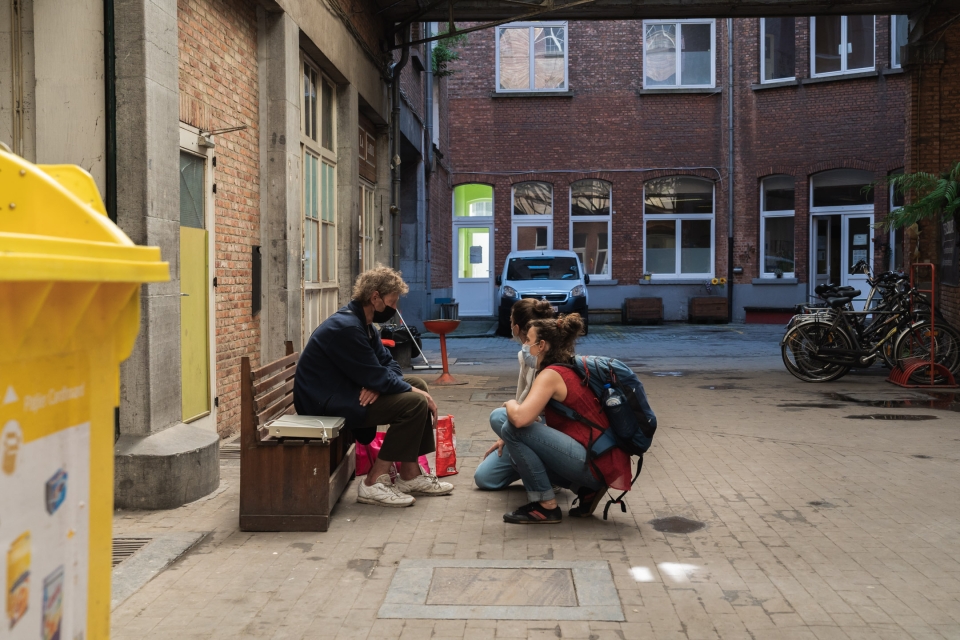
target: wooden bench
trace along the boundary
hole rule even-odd
[[[287,414],[294,414],[293,395],[294,378],[299,354],[293,352],[292,342],[286,342],[286,357],[252,370],[249,357],[241,358],[240,513],[240,529],[244,531],[327,531],[331,512],[355,472],[355,447],[351,434],[345,429],[335,438],[325,443],[318,440],[284,440],[280,442],[270,437],[266,427],[270,421]]]

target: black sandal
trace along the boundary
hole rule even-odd
[[[539,502],[532,502],[520,507],[511,513],[504,514],[503,518],[504,522],[516,524],[555,524],[562,522],[562,511],[559,506],[552,509],[546,509],[541,506]]]
[[[575,501],[577,506],[571,508],[569,512],[569,516],[582,518],[589,517],[594,513],[605,494],[605,489],[591,490],[583,487],[578,490]]]

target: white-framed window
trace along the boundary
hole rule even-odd
[[[816,174],[810,179],[811,202],[810,211],[815,212],[842,212],[847,211],[872,213],[874,206],[874,189],[865,189],[873,180],[873,175],[867,171],[851,169],[837,169]]]
[[[359,222],[360,237],[359,242],[359,259],[361,272],[371,269],[375,266],[375,237],[376,233],[375,198],[374,186],[361,179],[359,190],[359,203],[360,207]]]
[[[709,180],[688,176],[670,176],[649,181],[644,184],[644,238],[643,242],[644,272],[652,274],[653,279],[713,277],[715,245],[714,240],[714,183]]]
[[[851,15],[849,16],[819,16],[810,18],[811,38],[811,68],[813,77],[819,77],[872,70],[875,66],[875,15]]]
[[[321,73],[306,57],[302,56],[302,98],[301,143],[303,162],[303,253],[304,281],[308,283],[336,283],[337,277],[336,188],[335,87],[332,81]]]
[[[773,278],[778,276],[791,278],[795,276],[795,236],[794,232],[795,182],[793,176],[779,175],[765,178],[761,183],[760,203],[761,223],[761,278]]]
[[[699,87],[715,87],[715,19],[699,20],[644,21],[643,50],[644,88]]]
[[[895,229],[891,229],[889,233],[889,270],[894,271],[901,271],[904,267],[904,229],[902,227]],[[905,205],[905,199],[903,193],[898,193],[892,184],[889,187],[889,210],[892,211]],[[903,173],[902,168],[891,173],[894,175]]]
[[[611,267],[612,261],[611,250],[612,184],[606,181],[595,179],[584,179],[572,183],[570,187],[570,246],[579,257],[585,272],[595,279],[611,279]]]
[[[568,89],[567,63],[568,59],[567,22],[520,22],[496,27],[497,46],[496,51],[496,86],[498,92],[564,91]]]
[[[891,15],[890,19],[891,47],[891,51],[890,64],[891,68],[901,68],[901,47],[907,45],[909,34],[909,21],[907,15]]]
[[[487,184],[473,183],[456,185],[453,191],[453,216],[455,221],[462,218],[493,218],[493,187]]]
[[[796,19],[792,17],[760,18],[760,41],[761,55],[760,59],[761,71],[760,79],[761,83],[767,83],[794,79],[795,75],[796,50],[795,39],[795,33]]]
[[[512,190],[512,250],[526,250],[551,249],[553,245],[553,188],[551,183],[533,181],[514,184]]]

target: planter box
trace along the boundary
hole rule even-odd
[[[622,309],[622,324],[641,323],[651,323],[658,324],[663,321],[663,307],[662,298],[656,297],[646,297],[642,298],[629,298],[625,299]]]
[[[728,320],[728,301],[726,297],[714,296],[707,297],[691,297],[689,301],[689,322],[707,322],[726,323]]]

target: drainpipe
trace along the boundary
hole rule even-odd
[[[426,214],[425,225],[425,248],[426,268],[425,279],[426,297],[423,318],[430,318],[432,307],[432,282],[431,219],[432,215],[431,204],[431,180],[433,169],[434,156],[433,149],[433,128],[440,125],[433,122],[433,87],[434,79],[432,65],[432,56],[433,42],[425,44],[426,71],[425,86],[425,151],[425,210]],[[430,36],[434,35],[431,28]]]
[[[408,24],[401,36],[401,42],[402,46],[400,59],[390,66],[390,70],[392,113],[391,117],[392,153],[391,161],[392,175],[392,185],[390,210],[392,221],[391,239],[392,253],[392,268],[399,269],[400,263],[400,188],[401,180],[400,165],[401,161],[400,118],[401,111],[400,100],[400,74],[409,59],[410,28]]]
[[[726,23],[727,30],[728,94],[728,180],[727,188],[728,196],[727,278],[728,322],[732,322],[733,316],[733,296],[734,282],[733,278],[734,236],[734,182],[733,178],[734,168],[734,78],[733,73],[734,69],[733,58],[733,22],[732,18],[727,18]]]
[[[117,221],[117,128],[116,83],[115,26],[114,0],[104,0],[103,4],[104,22],[104,66],[105,102],[105,206],[109,217],[115,224]]]

